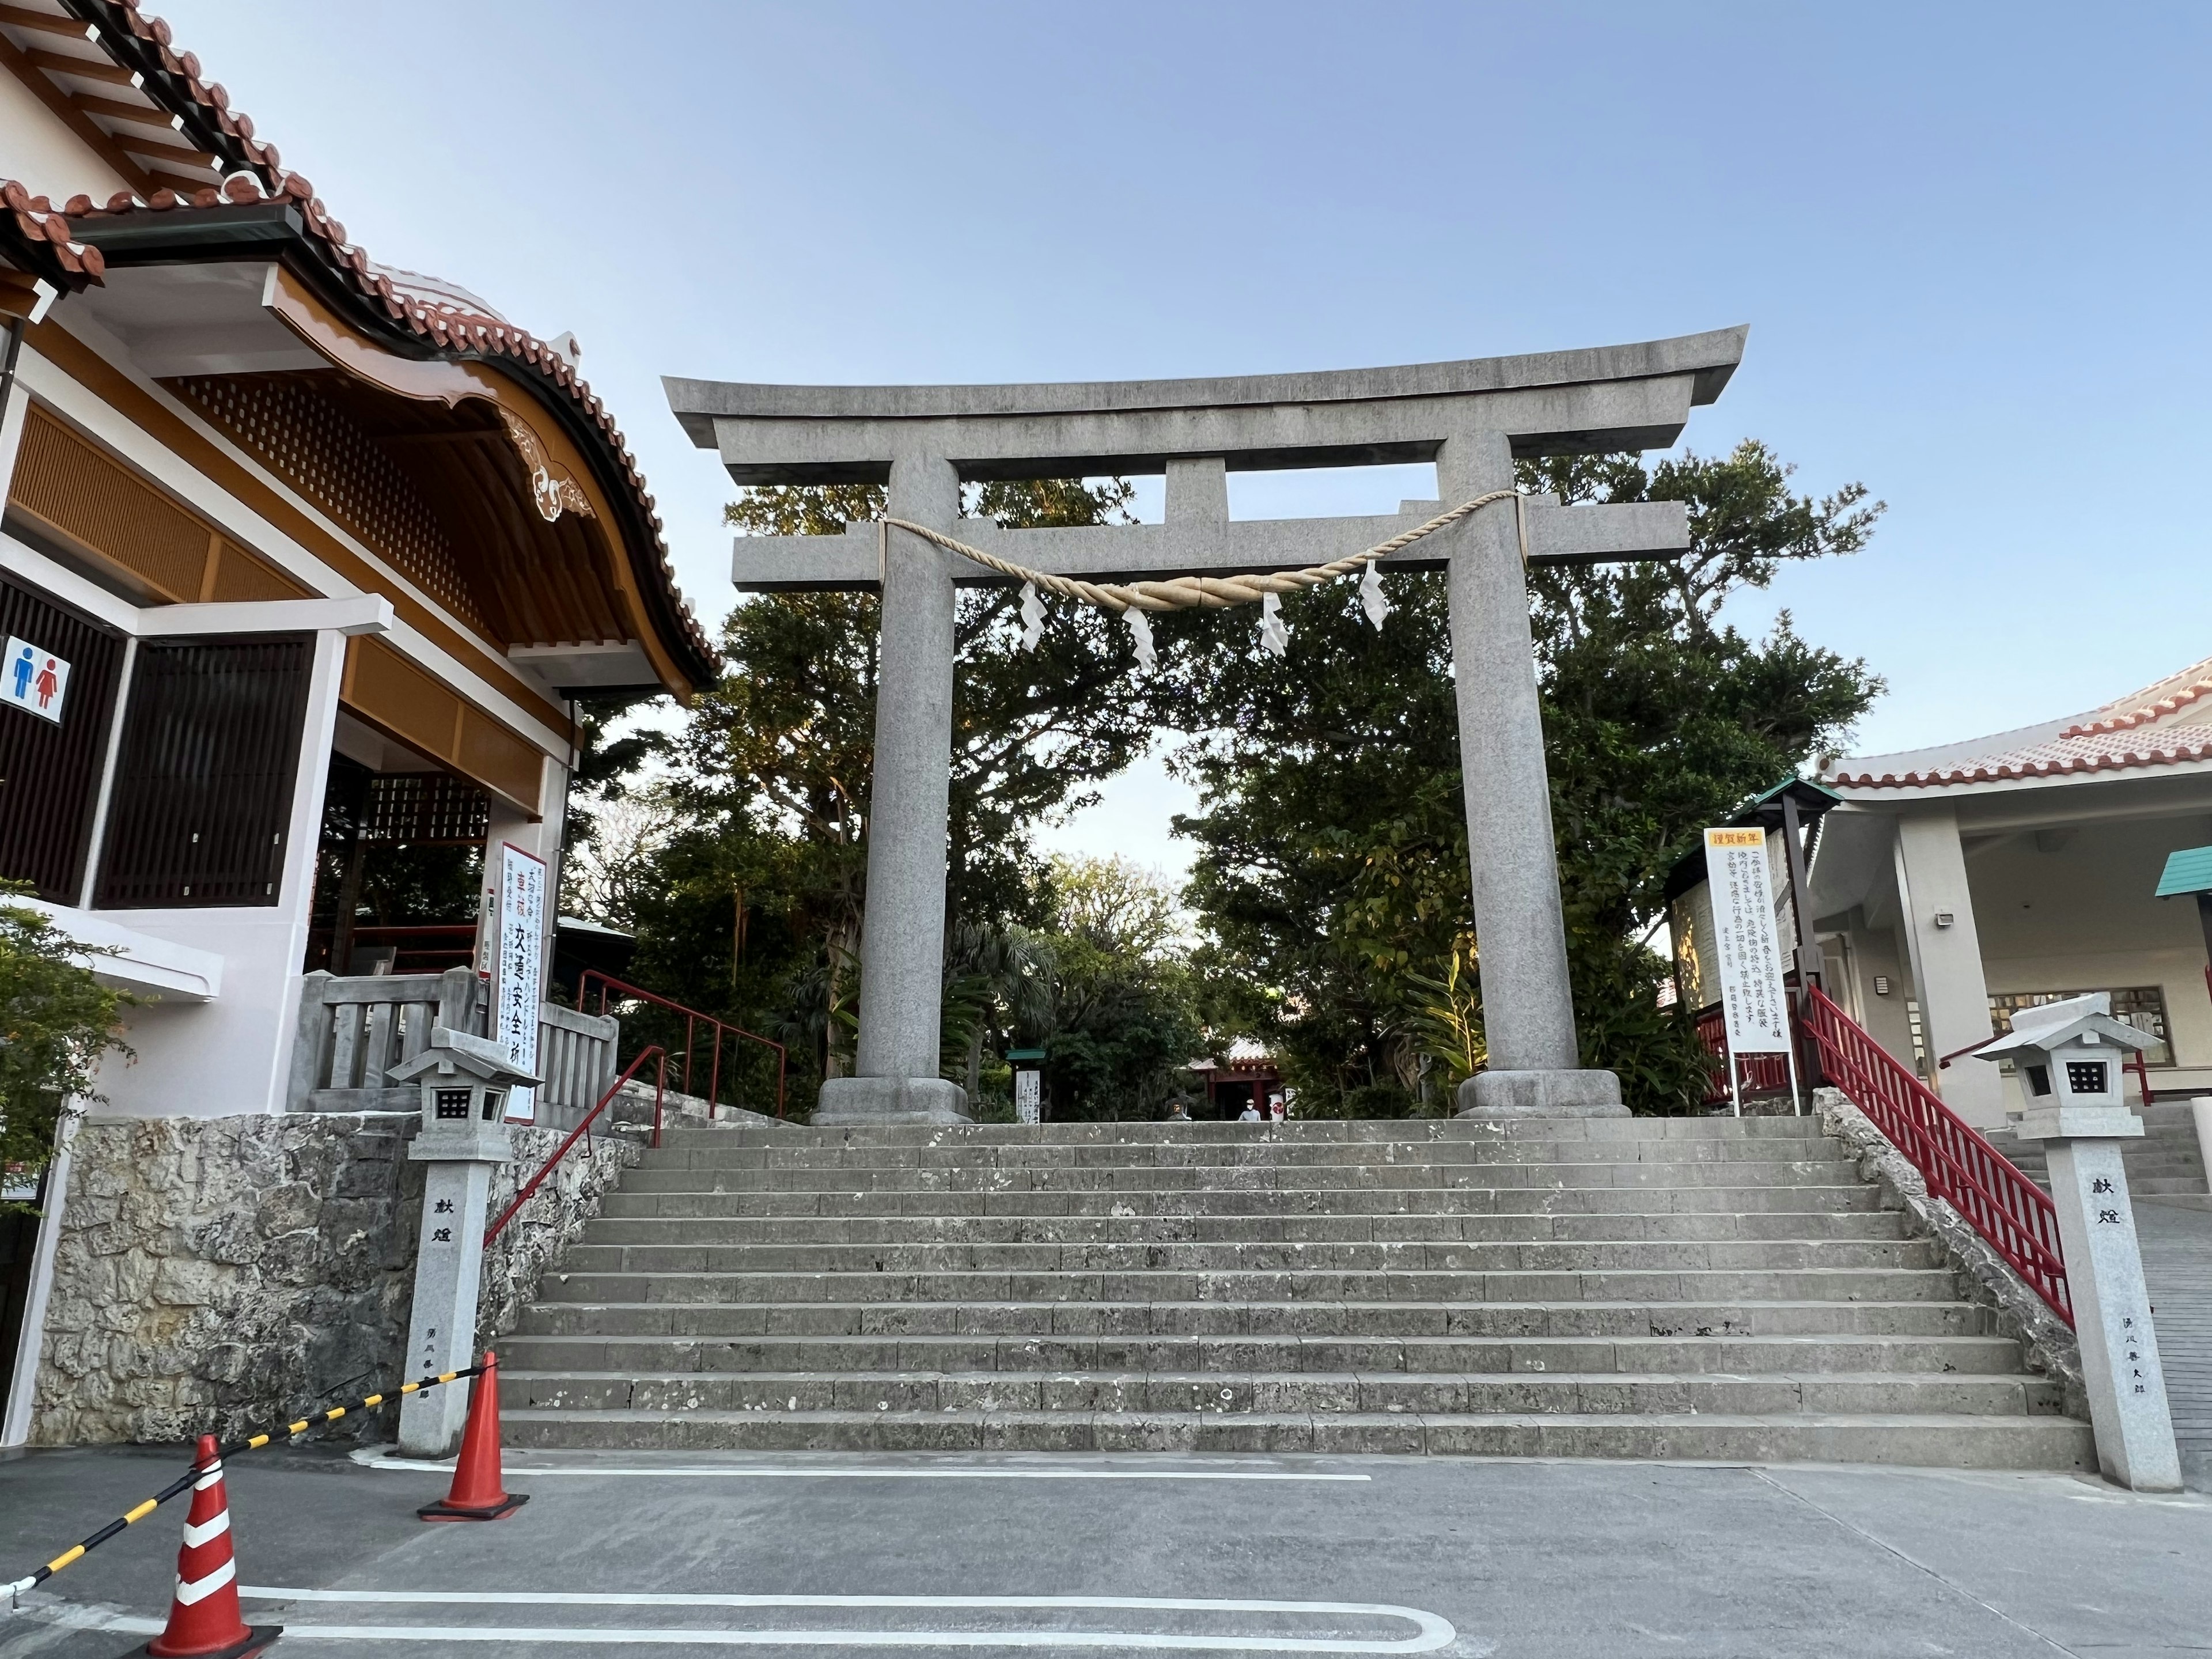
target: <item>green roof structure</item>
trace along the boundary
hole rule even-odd
[[[2162,897],[2185,894],[2212,892],[2212,846],[2179,850],[2170,854],[2154,896]]]

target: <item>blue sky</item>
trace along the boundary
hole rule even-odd
[[[1808,489],[1863,479],[1891,508],[1867,554],[1786,575],[1737,614],[1754,629],[1785,605],[1807,637],[1869,661],[1891,689],[1860,730],[1862,750],[1946,740],[2083,709],[2211,653],[2205,482],[2210,7],[1006,4],[491,3],[489,0],[162,0],[175,32],[378,258],[459,281],[542,335],[572,327],[659,495],[686,590],[710,621],[728,609],[723,475],[667,416],[659,374],[805,382],[1123,378],[1355,366],[1614,343],[1748,322],[1746,364],[1686,436],[1701,451],[1756,434],[1796,464]],[[1180,864],[1164,832],[1176,793],[1148,769],[1062,838]],[[1334,480],[1271,499],[1279,510],[1360,511],[1401,494],[1395,480]]]

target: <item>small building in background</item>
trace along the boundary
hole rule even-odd
[[[1200,1097],[1191,1115],[1194,1119],[1235,1120],[1249,1103],[1264,1117],[1270,1115],[1271,1102],[1280,1100],[1287,1104],[1289,1097],[1279,1065],[1263,1045],[1253,1039],[1237,1037],[1221,1054],[1193,1060],[1187,1068]]]

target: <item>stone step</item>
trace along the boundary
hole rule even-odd
[[[670,1125],[663,1139],[674,1147],[731,1144],[787,1146],[812,1145],[945,1149],[979,1146],[1041,1146],[1071,1149],[1099,1145],[1296,1145],[1327,1142],[1382,1145],[1420,1145],[1472,1141],[1484,1142],[1705,1139],[1734,1141],[1820,1138],[1817,1118],[1783,1116],[1731,1119],[1706,1116],[1677,1118],[1303,1120],[1267,1126],[1226,1122],[1123,1122],[878,1126],[829,1128],[793,1124],[771,1131],[754,1127]]]
[[[510,1335],[501,1345],[502,1374],[817,1374],[1074,1370],[1117,1373],[1317,1372],[1674,1374],[1878,1373],[2018,1375],[2018,1345],[1998,1336],[1431,1336],[1361,1338],[1335,1335],[1257,1337],[997,1336],[628,1337]]]
[[[1734,1215],[1719,1213],[1337,1215],[1308,1212],[1282,1216],[1215,1215],[786,1218],[739,1215],[717,1218],[603,1216],[588,1224],[583,1242],[595,1245],[871,1245],[936,1243],[1346,1243],[1884,1239],[1904,1238],[1904,1217],[1895,1211],[1846,1211]]]
[[[1002,1170],[924,1167],[778,1170],[644,1166],[625,1175],[624,1188],[639,1192],[727,1192],[1045,1191],[1183,1192],[1258,1190],[1337,1192],[1350,1189],[1534,1189],[1833,1186],[1856,1180],[1855,1165],[1838,1158],[1796,1161],[1717,1160],[1698,1162],[1492,1164],[1368,1164],[1343,1165],[1184,1167],[1093,1166]]]
[[[805,1216],[883,1218],[957,1215],[993,1216],[1382,1215],[1462,1214],[1534,1215],[1657,1213],[1732,1216],[1779,1212],[1872,1211],[1879,1207],[1879,1194],[1865,1183],[1757,1188],[1544,1189],[1408,1188],[1328,1191],[1259,1189],[1233,1192],[873,1192],[678,1189],[650,1191],[635,1186],[639,1172],[632,1170],[622,1188],[604,1200],[602,1215],[703,1218]]]
[[[1744,1269],[1499,1271],[1436,1269],[1066,1272],[619,1273],[555,1272],[540,1288],[544,1301],[737,1303],[878,1302],[1072,1302],[1111,1304],[1212,1300],[1423,1301],[1655,1300],[1703,1303],[1815,1299],[1952,1300],[1958,1293],[1952,1273],[1933,1267],[1814,1267],[1788,1270]]]
[[[1112,1304],[1061,1302],[823,1302],[796,1304],[544,1302],[526,1310],[520,1326],[524,1336],[720,1338],[942,1335],[1265,1338],[1324,1334],[1346,1338],[1516,1337],[1979,1336],[1996,1333],[1995,1315],[1980,1306],[1954,1301],[1741,1300],[1723,1304],[1570,1300],[1521,1304],[1466,1302],[1194,1301]]]
[[[681,1128],[643,1159],[550,1275],[504,1349],[502,1396],[512,1444],[757,1449],[1314,1449],[1897,1462],[1996,1468],[2080,1468],[2090,1458],[2086,1427],[2061,1419],[2058,1386],[2027,1374],[1995,1310],[1962,1300],[1956,1276],[1809,1119],[1057,1126],[783,1131]]]
[[[878,1170],[1198,1169],[1214,1170],[1372,1167],[1411,1163],[1427,1167],[1587,1164],[1765,1162],[1836,1156],[1832,1146],[1814,1139],[1785,1142],[1771,1139],[1754,1141],[1668,1139],[1600,1142],[1574,1141],[1443,1142],[1398,1148],[1369,1143],[1250,1146],[924,1148],[732,1146],[661,1147],[647,1152],[642,1168],[728,1170]]]
[[[2022,1376],[1894,1373],[1734,1376],[1708,1374],[1457,1374],[1440,1372],[1295,1373],[927,1372],[621,1374],[526,1372],[501,1367],[501,1409],[750,1413],[1197,1413],[1208,1414],[1581,1413],[1877,1413],[2054,1415],[2060,1407],[2059,1384]]]
[[[921,1243],[861,1244],[576,1244],[564,1254],[561,1269],[568,1274],[877,1273],[887,1274],[1197,1273],[1218,1276],[1261,1271],[1310,1273],[1665,1271],[1930,1268],[1942,1261],[1940,1249],[1929,1239],[1881,1239],[1358,1242]]]
[[[514,1447],[772,1450],[801,1449],[1388,1453],[1558,1458],[1662,1459],[1759,1463],[1812,1462],[1996,1469],[2094,1469],[2094,1447],[2087,1425],[2060,1417],[1957,1414],[1497,1413],[1493,1414],[1335,1413],[877,1412],[767,1413],[580,1412],[515,1409],[502,1417],[507,1443]]]

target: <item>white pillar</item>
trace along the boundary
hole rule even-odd
[[[969,1121],[964,1088],[940,1076],[939,1051],[955,647],[955,591],[946,552],[908,532],[890,529],[884,540],[873,771],[867,815],[867,884],[855,1077],[825,1081],[812,1121],[819,1124]],[[888,495],[889,514],[957,534],[960,490],[951,464],[927,454],[907,454],[893,461]]]
[[[1988,1040],[1994,1031],[1969,883],[1954,806],[1943,804],[1911,808],[1898,816],[1893,851],[1903,925],[1931,1069],[1942,1057]],[[1948,1069],[1934,1068],[1930,1085],[1954,1111],[1978,1129],[2003,1127],[2006,1107],[2002,1078],[1994,1066],[1974,1066],[1959,1058]]]
[[[2101,1471],[2115,1483],[2139,1491],[2175,1491],[2181,1486],[2179,1462],[2122,1157],[2124,1140],[2142,1135],[2142,1121],[2124,1108],[2063,1108],[2028,1110],[2020,1128],[2020,1139],[2045,1143],[2062,1247]]]
[[[1613,1073],[1579,1069],[1527,590],[1513,505],[1500,501],[1448,530],[1450,627],[1474,915],[1482,966],[1482,999],[1489,1067],[1461,1086],[1459,1109],[1474,1115],[1627,1115]],[[1445,500],[1452,504],[1515,484],[1510,441],[1503,432],[1482,432],[1451,439],[1436,463]]]

